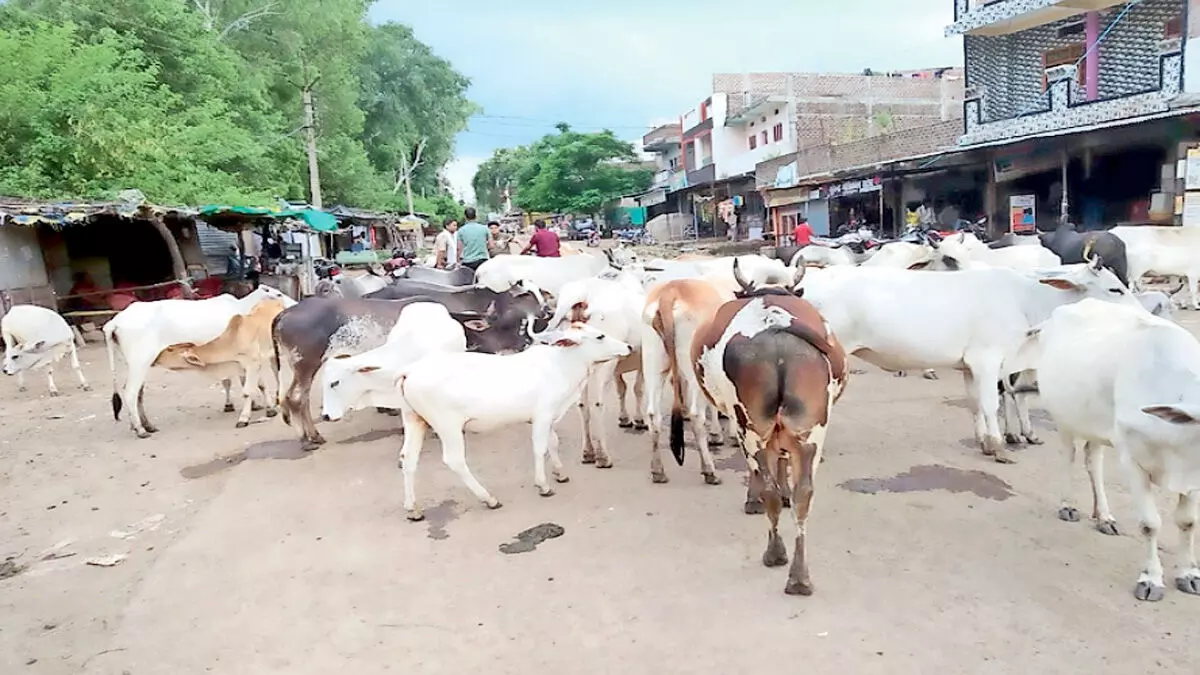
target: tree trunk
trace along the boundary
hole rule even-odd
[[[187,273],[186,265],[176,239],[165,223],[162,217],[156,214],[149,214],[148,220],[158,232],[166,244],[172,260],[173,272],[176,280],[179,284],[184,298],[189,299],[195,299],[195,294],[190,284],[190,280]]]

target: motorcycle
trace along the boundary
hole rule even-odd
[[[588,247],[594,247],[599,246],[601,237],[598,230],[592,230],[589,234],[586,241]]]
[[[341,274],[341,267],[334,261],[324,258],[313,258],[313,268],[318,280],[333,279]]]

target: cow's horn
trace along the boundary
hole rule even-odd
[[[750,293],[753,289],[753,285],[745,279],[742,275],[738,258],[736,256],[733,261],[733,273],[735,280],[741,288],[743,293]]]

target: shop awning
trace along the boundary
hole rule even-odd
[[[321,232],[336,232],[338,228],[336,217],[327,212],[314,209],[274,210],[269,208],[219,205],[206,205],[199,209],[199,217],[211,217],[226,214],[234,214],[244,216],[262,216],[272,218],[294,218],[303,222],[311,229]]]
[[[775,208],[809,201],[811,193],[811,189],[807,187],[797,187],[795,188],[780,189],[767,191],[766,196],[766,204],[768,208]]]

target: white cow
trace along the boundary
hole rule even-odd
[[[1146,559],[1134,590],[1138,600],[1157,601],[1164,596],[1163,570],[1158,551],[1158,533],[1162,523],[1151,488],[1153,484],[1176,495],[1174,520],[1181,533],[1182,556],[1175,581],[1178,590],[1200,596],[1200,570],[1195,553],[1195,531],[1200,494],[1200,343],[1191,333],[1170,321],[1150,315],[1144,310],[1088,300],[1054,310],[1051,318],[1032,331],[1020,356],[1036,362],[1042,403],[1057,424],[1070,464],[1080,448],[1084,449],[1092,485],[1095,508],[1093,514],[1102,533],[1118,533],[1104,493],[1102,470],[1103,446],[1113,446],[1127,467],[1142,532],[1146,537]],[[1072,521],[1080,519],[1069,492],[1064,497],[1059,517]]]
[[[80,367],[76,349],[74,332],[62,317],[55,311],[37,305],[15,305],[0,320],[0,329],[5,347],[3,371],[6,375],[17,375],[19,389],[25,392],[24,372],[39,368],[46,369],[50,396],[60,395],[53,379],[53,364],[69,354],[71,365],[79,379],[81,389],[89,391],[90,387]]]
[[[1200,311],[1200,228],[1165,226],[1117,226],[1109,231],[1125,243],[1128,277],[1131,285],[1138,284],[1142,276],[1149,274],[1155,276],[1177,276],[1185,278],[1188,291],[1193,309]]]
[[[1026,331],[1047,318],[1055,308],[1091,296],[1144,309],[1124,286],[1097,258],[1091,263],[1025,273],[1003,268],[976,269],[936,273],[866,267],[851,268],[841,267],[814,270],[804,277],[804,298],[816,305],[847,351],[887,371],[947,367],[962,370],[975,423],[975,437],[985,453],[1004,463],[1016,461],[1003,444],[998,423],[999,397],[998,386],[1004,359],[1021,344]]]
[[[634,350],[628,357],[613,361],[605,361],[594,366],[585,383],[579,404],[583,430],[582,461],[586,464],[595,463],[597,468],[608,468],[612,466],[604,423],[607,416],[607,393],[611,385],[615,386],[620,405],[619,427],[646,429],[646,424],[642,416],[644,383],[642,370],[640,316],[646,294],[632,274],[614,273],[611,278],[592,278],[568,282],[557,296],[555,313],[548,323],[550,329],[564,329],[572,323],[586,323],[610,337],[629,344]],[[626,402],[627,386],[623,377],[630,372],[635,374],[634,391],[636,400],[635,417],[631,421]]]
[[[518,423],[531,423],[535,467],[534,482],[543,497],[555,494],[546,481],[545,462],[549,455],[556,482],[567,482],[558,450],[558,438],[553,427],[577,400],[592,365],[630,355],[632,347],[585,324],[576,324],[565,331],[549,331],[532,336],[538,343],[517,354],[497,355],[478,353],[431,353],[402,372],[399,382],[405,438],[402,450],[406,510],[411,521],[424,518],[415,501],[415,477],[419,456],[427,432],[431,427],[441,440],[444,463],[461,478],[474,495],[490,508],[500,508],[500,503],[473,477],[465,461],[464,431],[483,432]]]
[[[845,246],[835,248],[815,245],[810,245],[803,248],[795,254],[789,262],[789,267],[806,266],[818,267],[839,266],[851,266],[857,264],[858,260],[854,254]]]
[[[430,302],[418,302],[407,306],[401,312],[384,345],[357,355],[339,354],[326,362],[323,368],[322,414],[331,421],[339,421],[348,411],[376,407],[400,409],[402,404],[397,384],[400,371],[432,352],[466,352],[466,337],[462,325],[452,317],[443,305]]]
[[[620,265],[631,259],[631,254],[622,250],[611,252],[612,258],[588,254],[551,258],[524,256],[500,255],[485,262],[476,271],[476,286],[487,288],[495,292],[503,292],[521,284],[528,288],[532,287],[555,296],[560,292],[563,286],[569,282],[594,277],[615,265]]]
[[[1172,319],[1172,300],[1164,293],[1160,291],[1135,292],[1135,296],[1145,309],[1154,315],[1167,319]]]
[[[367,294],[380,290],[388,285],[389,281],[387,278],[371,273],[355,277],[343,273],[327,280],[321,280],[314,294],[321,296],[339,296],[347,298],[360,298]]]
[[[213,341],[225,331],[234,315],[248,315],[261,299],[274,299],[289,307],[297,303],[277,289],[263,285],[242,299],[226,294],[202,300],[173,299],[134,303],[114,316],[103,328],[114,386],[113,403],[114,417],[118,418],[122,400],[130,406],[130,426],[140,439],[158,430],[146,420],[142,397],[147,375],[160,354],[170,346],[182,344],[202,345]],[[117,393],[117,375],[115,354],[118,350],[127,367],[126,383],[122,394]],[[229,394],[229,381],[225,379],[226,411],[234,410]]]
[[[992,250],[971,233],[959,233],[945,238],[938,246],[938,250],[944,255],[949,255],[960,261],[975,263],[996,267],[1004,267],[1020,270],[1032,270],[1062,266],[1062,260],[1058,255],[1043,246],[1017,245]]]

